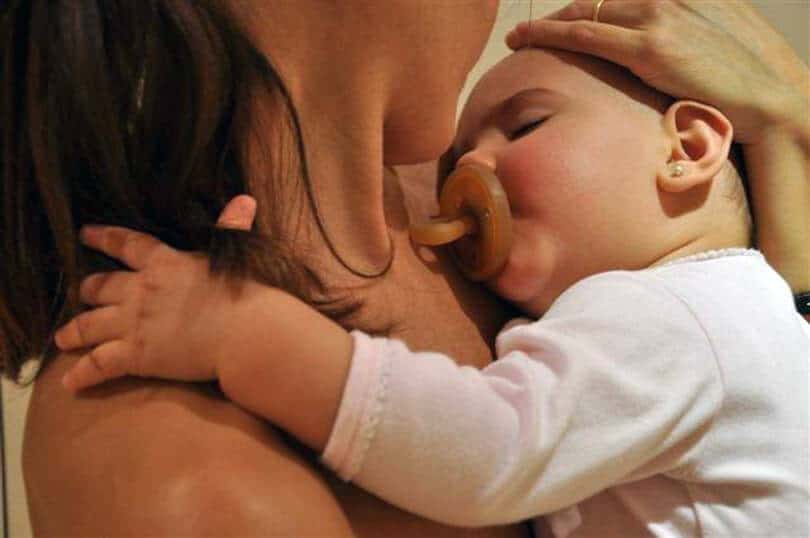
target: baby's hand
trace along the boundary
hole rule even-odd
[[[118,377],[129,375],[166,378],[187,381],[203,381],[215,378],[218,361],[229,352],[229,320],[252,284],[247,281],[238,295],[224,278],[211,276],[207,259],[199,255],[177,251],[149,235],[122,228],[85,227],[81,234],[82,242],[122,262],[133,270],[90,275],[81,283],[80,300],[95,308],[74,318],[55,334],[55,343],[63,351],[82,349],[88,350],[63,378],[63,386],[75,391]],[[242,196],[234,199],[222,213],[217,226],[229,228],[250,229],[255,213],[255,200]]]

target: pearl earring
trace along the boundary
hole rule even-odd
[[[683,164],[679,163],[672,163],[670,166],[670,175],[673,177],[682,177],[685,173],[685,168]]]

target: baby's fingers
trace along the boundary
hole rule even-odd
[[[88,311],[76,316],[54,334],[54,339],[58,348],[63,351],[69,351],[97,345],[122,337],[125,333],[127,325],[122,318],[120,308],[116,306],[109,306]]]
[[[135,273],[126,271],[116,271],[118,272],[98,273],[89,276],[82,281],[80,288],[80,299],[84,304],[96,306],[116,304],[123,303],[132,294],[128,290],[135,277]]]
[[[129,347],[121,340],[107,343],[95,348],[89,353],[81,357],[77,363],[63,376],[62,383],[65,388],[74,392],[102,383],[109,380],[127,375],[129,371]]]
[[[217,223],[217,227],[225,229],[231,229],[249,231],[252,227],[256,214],[257,204],[256,199],[248,195],[241,195],[232,199],[223,210],[218,219]]]
[[[81,231],[81,239],[84,244],[122,262],[130,268],[137,270],[145,269],[151,256],[157,251],[163,248],[169,249],[169,247],[151,235],[121,227],[107,226],[84,226]]]

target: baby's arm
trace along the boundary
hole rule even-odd
[[[565,296],[542,321],[506,329],[498,339],[498,360],[482,370],[458,366],[440,353],[412,353],[400,342],[355,334],[355,353],[338,418],[322,459],[341,476],[389,502],[430,519],[461,526],[479,526],[512,522],[556,511],[579,502],[611,486],[671,470],[699,443],[702,435],[695,435],[713,419],[722,402],[722,388],[711,346],[690,312],[673,296],[630,279],[597,280],[580,290],[577,297]],[[616,298],[636,307],[616,312]]]
[[[242,407],[272,422],[320,453],[325,447],[337,415],[350,366],[353,345],[351,336],[343,328],[302,301],[280,290],[262,287],[253,300],[254,308],[241,310],[233,321],[234,339],[242,342],[231,357],[217,363],[216,376],[225,395]]]
[[[54,334],[57,346],[64,351],[87,350],[62,380],[66,388],[76,391],[124,375],[192,381],[218,380],[225,394],[242,407],[275,423],[318,451],[324,447],[336,415],[351,358],[352,344],[350,335],[338,325],[289,293],[251,281],[233,282],[211,273],[208,260],[190,253],[176,251],[151,236],[123,228],[93,227],[82,230],[82,241],[135,270],[92,275],[83,281],[80,292],[82,302],[97,307],[76,317]]]
[[[563,508],[622,480],[629,480],[643,465],[647,472],[661,471],[656,459],[710,421],[721,398],[711,348],[697,325],[675,298],[627,280],[587,288],[585,301],[563,302],[541,322],[501,334],[498,361],[483,370],[457,366],[450,358],[434,353],[412,353],[398,341],[351,335],[301,301],[282,291],[247,282],[238,294],[210,275],[205,261],[172,250],[151,238],[121,229],[108,229],[84,236],[87,243],[137,269],[82,288],[88,304],[108,304],[105,319],[104,308],[84,314],[59,332],[59,347],[97,346],[77,364],[66,384],[73,388],[128,374],[190,380],[218,379],[225,394],[240,406],[275,423],[317,451],[325,451],[323,460],[340,474],[397,506],[444,523],[468,526],[507,523]],[[614,313],[602,306],[618,296],[636,308],[624,313],[621,324],[613,323]],[[593,304],[602,318],[591,319],[582,304]],[[661,313],[658,322],[649,327],[649,311]],[[625,335],[647,326],[638,339]],[[138,241],[123,241],[127,234],[136,234]]]

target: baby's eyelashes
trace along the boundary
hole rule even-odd
[[[502,122],[491,126],[491,130],[500,132],[500,136],[495,139],[500,138],[501,142],[504,138],[510,142],[516,140],[532,132],[545,122],[550,116],[539,118],[521,122],[510,120]],[[496,167],[494,156],[492,153],[493,147],[487,142],[482,142],[479,138],[474,147],[460,154],[460,157],[453,163],[455,168],[463,165],[472,164],[482,165],[494,171]],[[445,156],[440,165],[446,165],[452,162]],[[494,148],[500,144],[496,141]]]
[[[508,133],[508,137],[510,141],[515,140],[524,136],[535,130],[538,127],[545,121],[545,117],[544,119],[536,120],[528,122],[522,125],[518,128]]]

